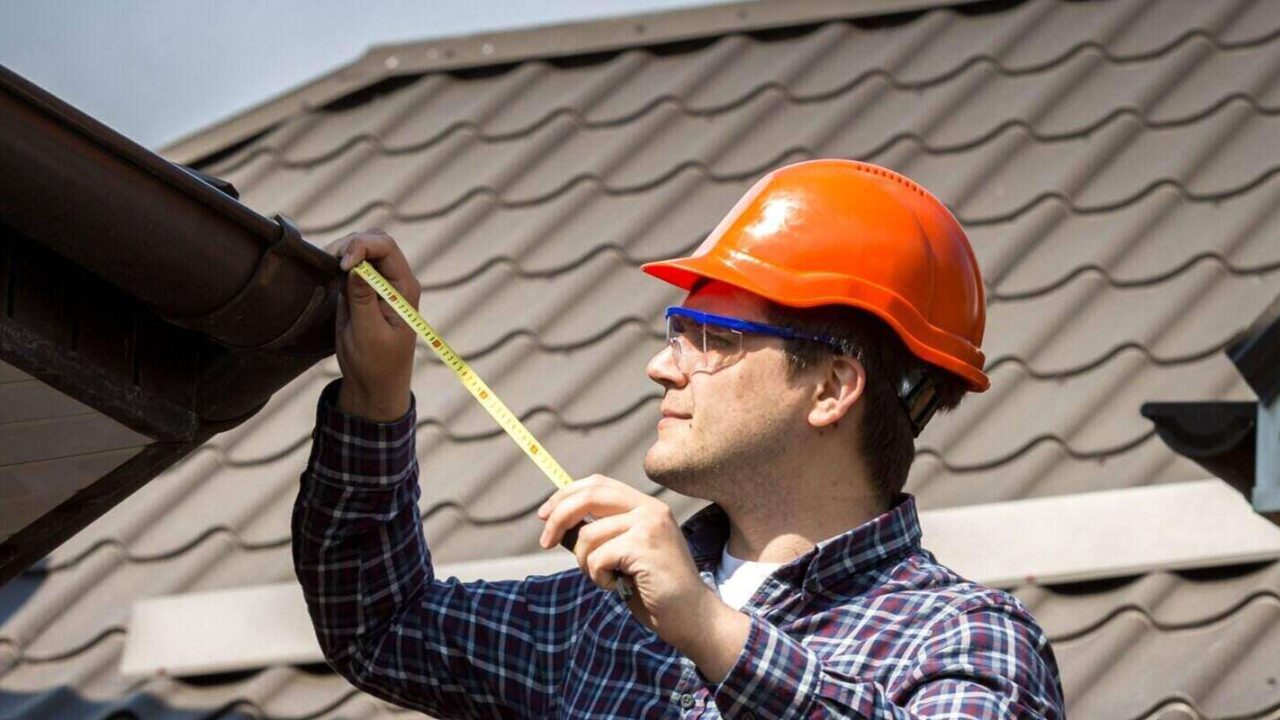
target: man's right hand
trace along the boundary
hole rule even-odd
[[[335,322],[336,352],[343,378],[336,407],[342,412],[378,422],[388,422],[400,418],[408,411],[416,334],[399,316],[360,276],[349,271],[365,259],[417,310],[422,288],[395,240],[380,229],[371,229],[357,233],[352,233],[328,245],[325,249],[340,259],[342,269],[349,272],[340,294]]]

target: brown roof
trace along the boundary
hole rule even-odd
[[[1138,409],[1147,400],[1254,399],[1221,348],[1274,298],[1280,270],[1280,187],[1274,150],[1280,137],[1280,3],[1030,0],[856,20],[834,19],[759,33],[727,32],[699,41],[408,77],[378,83],[327,107],[294,111],[248,142],[216,152],[201,169],[232,181],[252,208],[291,217],[318,245],[365,226],[381,226],[399,239],[425,287],[420,309],[574,474],[603,472],[656,492],[640,469],[652,437],[658,394],[642,367],[660,341],[660,310],[681,295],[637,271],[639,262],[689,251],[756,177],[782,162],[814,156],[846,156],[893,166],[940,195],[967,226],[989,287],[986,353],[993,388],[934,420],[921,437],[907,488],[928,508],[1202,479],[1205,471],[1164,447]],[[99,714],[126,707],[143,717],[213,715],[224,710],[284,717],[384,716],[390,709],[323,671],[285,666],[194,681],[159,678],[131,685],[116,674],[131,601],[142,597],[291,580],[288,515],[307,454],[318,391],[338,370],[330,357],[278,394],[251,421],[216,438],[52,554],[44,568],[0,589],[0,669],[0,713]],[[1072,717],[1262,716],[1280,711],[1274,659],[1280,644],[1280,564],[1268,563],[1017,589],[1055,640]],[[427,535],[439,563],[535,552],[538,522],[529,514],[551,487],[425,350],[415,375]],[[701,504],[666,493],[682,517]],[[234,119],[213,134],[240,132]]]

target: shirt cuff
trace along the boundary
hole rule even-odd
[[[751,620],[749,632],[744,648],[724,679],[713,689],[715,702],[724,718],[742,720],[805,717],[821,682],[821,660],[801,643],[765,620],[753,614],[748,614]]]
[[[321,392],[317,405],[311,463],[316,479],[323,483],[338,486],[344,489],[367,490],[389,489],[400,485],[415,466],[416,399],[411,392],[408,410],[398,419],[388,422],[379,422],[346,413],[337,408],[337,398],[343,379],[339,377],[328,383]]]

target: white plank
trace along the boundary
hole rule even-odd
[[[120,668],[123,677],[136,677],[154,674],[179,676],[205,674],[280,664],[323,662],[323,657],[306,609],[300,585],[296,583],[279,584],[154,598],[137,602],[134,606]]]
[[[1218,479],[1205,480],[936,510],[920,513],[924,546],[934,552],[939,561],[966,577],[991,586],[1082,581],[1156,571],[1230,565],[1280,557],[1280,528],[1255,513],[1245,497]]]

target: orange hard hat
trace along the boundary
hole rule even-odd
[[[690,257],[643,264],[643,271],[688,291],[700,277],[722,281],[786,306],[848,305],[871,312],[889,323],[916,357],[963,378],[974,393],[989,388],[981,345],[985,323],[985,294],[978,263],[961,225],[940,201],[913,181],[893,171],[869,163],[840,159],[818,159],[780,167],[761,178],[737,203]]]

